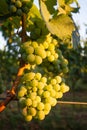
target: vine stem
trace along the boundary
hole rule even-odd
[[[16,91],[20,81],[20,79],[25,69],[26,69],[30,66],[29,65],[24,63],[21,58],[20,62],[20,66],[18,71],[17,74],[16,78],[11,88],[12,89],[8,91],[7,94],[6,98],[0,103],[0,112],[2,112],[6,107],[9,102],[14,99],[15,95],[16,95]],[[26,16],[24,13],[22,16],[22,33],[21,37],[22,39],[22,43],[26,41]]]

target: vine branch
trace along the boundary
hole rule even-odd
[[[15,95],[16,95],[16,91],[20,81],[20,79],[22,75],[24,70],[29,67],[29,65],[24,63],[21,58],[20,62],[20,66],[18,71],[17,74],[16,78],[12,86],[11,90],[8,91],[7,94],[6,98],[0,103],[0,112],[2,112],[6,107],[9,102],[14,99]],[[22,33],[21,37],[22,39],[22,43],[26,41],[26,16],[24,13],[22,16]]]

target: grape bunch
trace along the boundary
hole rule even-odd
[[[20,16],[24,13],[27,14],[32,6],[33,2],[33,0],[10,0],[9,2],[8,0],[9,8],[10,12],[13,14]]]
[[[43,37],[42,39],[42,37],[38,39],[36,40],[38,41],[28,41],[24,43],[21,47],[22,55],[22,59],[23,57],[24,61],[32,65],[39,65],[39,68],[43,69],[43,71],[55,73],[55,74],[66,73],[68,72],[68,63],[67,58],[66,60],[62,54],[61,50],[59,48],[57,40],[53,38],[52,37],[49,33],[45,38]]]
[[[63,56],[59,48],[59,46],[57,40],[53,38],[50,34],[47,35],[40,38],[35,41],[28,41],[22,44],[21,49],[22,59],[23,59],[25,63],[29,64],[30,68],[24,72],[24,74],[21,80],[21,84],[18,93],[19,100],[22,114],[24,115],[26,121],[30,121],[34,118],[35,119],[43,120],[44,119],[46,115],[48,115],[52,107],[56,105],[59,98],[62,98],[63,94],[69,90],[69,88],[65,83],[62,77],[61,73],[64,73],[64,69],[68,68],[67,67],[68,62]]]
[[[21,108],[21,112],[23,115],[26,121],[30,121],[34,118],[35,119],[42,120],[44,119],[46,115],[48,115],[51,110],[51,108],[57,104],[57,100],[58,98],[62,98],[63,94],[64,93],[68,91],[69,89],[69,87],[65,84],[60,76],[50,77],[49,78],[45,76],[44,77],[41,73],[35,72],[32,71],[32,72],[25,73],[22,78],[21,86],[18,92],[19,101]]]
[[[42,64],[43,61],[47,59],[47,61],[52,63],[54,61],[58,58],[58,53],[57,55],[56,48],[57,43],[56,39],[54,42],[53,40],[55,39],[51,39],[53,38],[49,35],[48,34],[46,38],[41,38],[36,41],[30,41],[26,42],[21,46],[22,54],[23,59],[28,63],[34,65],[38,65]]]

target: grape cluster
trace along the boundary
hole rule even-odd
[[[10,12],[19,16],[20,16],[24,13],[26,13],[27,14],[32,6],[33,0],[10,0],[9,2],[8,0],[8,4],[11,6],[9,8]]]
[[[24,60],[28,62],[29,64],[33,64],[34,66],[34,64],[38,65],[42,64],[43,60],[46,60],[47,58],[47,61],[52,63],[54,61],[58,58],[58,53],[57,55],[56,49],[57,41],[53,39],[52,38],[49,34],[44,41],[43,38],[39,39],[36,41],[29,41],[23,44],[22,47],[22,52],[23,56],[22,54]]]
[[[68,71],[68,63],[67,58],[66,60],[62,54],[61,50],[59,49],[57,40],[52,38],[50,34],[48,34],[45,38],[41,38],[36,41],[29,41],[24,43],[21,48],[23,49],[21,49],[22,51],[22,58],[28,63],[32,65],[39,65],[39,67],[40,67],[45,71],[52,72],[56,74],[65,73],[69,72]]]
[[[18,95],[21,108],[21,111],[23,115],[24,116],[26,121],[30,121],[34,118],[37,119],[42,120],[44,119],[46,115],[48,115],[52,107],[56,105],[57,103],[57,99],[62,97],[63,95],[63,93],[67,92],[69,89],[69,87],[63,82],[61,77],[59,76],[55,76],[54,78],[50,77],[48,78],[45,76],[41,75],[41,73],[35,72],[28,72],[27,74],[26,72],[22,78],[22,85],[19,91],[18,90]]]
[[[21,84],[20,88],[18,92],[19,102],[20,100],[21,111],[24,116],[26,121],[30,121],[34,118],[36,119],[43,120],[44,119],[46,115],[48,115],[52,107],[56,105],[59,98],[62,98],[63,94],[69,90],[69,87],[67,86],[62,78],[61,73],[67,72],[67,70],[63,70],[67,68],[68,61],[64,58],[60,50],[59,51],[59,46],[57,40],[53,38],[49,33],[48,35],[44,37],[44,36],[38,39],[36,40],[38,41],[28,41],[23,44],[22,44],[21,48],[22,58],[25,62],[29,64],[30,68],[24,72],[24,74],[21,80]]]
[[[64,58],[64,55],[63,57],[62,53],[60,49],[57,49],[58,58],[56,59],[52,62],[50,62],[46,60],[41,64],[41,69],[42,67],[45,71],[54,73],[55,74],[67,73],[68,71],[68,60]]]

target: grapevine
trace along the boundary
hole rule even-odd
[[[9,30],[14,31],[13,33],[14,35],[15,29],[17,30],[17,34],[16,35],[20,39],[19,48],[19,53],[20,61],[19,68],[16,79],[15,80],[13,84],[11,89],[8,94],[9,94],[4,102],[0,103],[0,112],[4,110],[7,104],[15,97],[17,92],[17,97],[19,102],[21,114],[22,114],[26,121],[31,121],[32,119],[43,120],[50,112],[53,107],[56,106],[58,99],[62,98],[64,93],[68,92],[69,91],[69,87],[66,83],[64,77],[64,76],[68,71],[68,61],[63,55],[61,50],[60,49],[60,44],[63,40],[64,37],[64,41],[69,40],[71,38],[71,34],[74,29],[74,24],[72,20],[65,10],[62,13],[61,10],[56,10],[51,7],[52,10],[50,10],[46,1],[39,0],[40,7],[43,18],[42,18],[40,13],[37,9],[33,2],[33,0],[6,0],[6,3],[8,8],[7,9],[10,15],[8,17],[7,21],[9,24],[6,23],[8,26],[6,29]],[[68,25],[69,23],[70,25],[70,30],[67,26],[67,34],[64,27]],[[15,19],[19,22],[12,26],[12,25],[11,21],[15,23]],[[68,4],[68,6],[75,1],[65,3],[63,3],[64,5]],[[44,15],[44,8],[47,13],[46,18]],[[59,5],[62,9],[61,1],[59,1]],[[65,21],[63,20],[67,21],[63,23],[63,28],[61,22],[61,21]],[[56,26],[59,27],[59,30],[54,29]],[[57,3],[53,2],[53,7]],[[4,36],[9,38],[6,31],[6,36]],[[12,38],[10,43],[14,42]],[[50,16],[52,19],[47,20]],[[68,12],[71,14],[72,10]],[[62,33],[60,33],[60,30],[62,30]],[[9,29],[10,25],[11,28]],[[11,20],[10,22],[8,21]],[[51,31],[54,30],[53,32]]]

